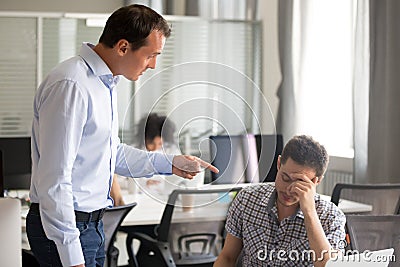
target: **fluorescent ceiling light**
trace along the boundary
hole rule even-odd
[[[89,27],[104,27],[106,23],[107,19],[108,18],[90,18],[86,19],[86,26]]]

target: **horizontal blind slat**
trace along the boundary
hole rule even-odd
[[[17,136],[29,136],[33,114],[32,104],[36,85],[36,56],[37,46],[36,23],[36,18],[7,18],[1,17],[0,20],[0,49],[2,52],[0,55],[0,136],[8,137]]]

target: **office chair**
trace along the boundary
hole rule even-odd
[[[36,258],[31,250],[26,249],[22,249],[22,267],[40,267],[40,265]]]
[[[117,267],[118,258],[119,252],[117,248],[113,246],[115,239],[116,235],[119,227],[126,216],[137,203],[134,202],[123,206],[118,206],[110,208],[107,208],[103,216],[103,225],[105,237],[105,241],[106,259],[105,266],[110,267]]]
[[[174,190],[169,197],[159,225],[155,228],[156,237],[153,238],[143,233],[133,232],[128,233],[126,241],[127,249],[129,257],[129,266],[139,267],[154,266],[178,266],[182,267],[191,266],[201,267],[212,266],[222,248],[225,235],[225,224],[227,211],[233,199],[241,188],[237,187],[231,189],[227,189]],[[132,246],[133,240],[141,241],[135,256]],[[190,203],[186,202],[189,198]]]
[[[341,198],[348,200],[354,201],[370,205],[372,206],[372,211],[367,213],[362,213],[365,215],[369,214],[372,215],[389,215],[400,214],[400,184],[345,184],[339,183],[336,184],[332,193],[331,201],[337,206]]]
[[[352,250],[356,250],[360,252],[378,250],[390,248],[394,248],[394,255],[397,262],[391,262],[388,266],[399,266],[398,259],[400,259],[400,215],[346,215],[347,222],[346,226],[350,239],[350,246]]]

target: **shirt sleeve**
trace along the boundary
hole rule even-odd
[[[340,250],[344,253],[344,250],[347,244],[345,242],[345,230],[346,218],[342,211],[337,208],[336,206],[332,205],[332,208],[325,218],[321,220],[326,236],[329,242],[333,249]]]
[[[77,85],[71,81],[65,80],[58,82],[43,90],[35,100],[35,114],[38,130],[35,134],[40,157],[37,168],[37,178],[34,182],[39,199],[41,219],[46,236],[56,244],[63,266],[71,266],[84,263],[84,258],[79,238],[79,231],[76,227],[74,209],[71,177],[73,165],[77,155],[87,114],[87,104]]]
[[[243,223],[243,218],[242,214],[243,208],[243,198],[245,191],[246,190],[241,190],[235,198],[232,203],[228,211],[227,218],[226,226],[225,227],[228,233],[240,239],[244,238],[243,237],[242,231]]]
[[[126,144],[120,143],[118,146],[116,160],[115,173],[123,176],[134,177],[150,177],[156,174],[164,174],[168,175],[172,174],[172,162],[174,155],[167,154],[155,152],[149,152],[135,148]]]

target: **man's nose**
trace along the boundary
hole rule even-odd
[[[151,59],[148,65],[148,68],[155,69],[156,65],[156,57],[155,57]]]

